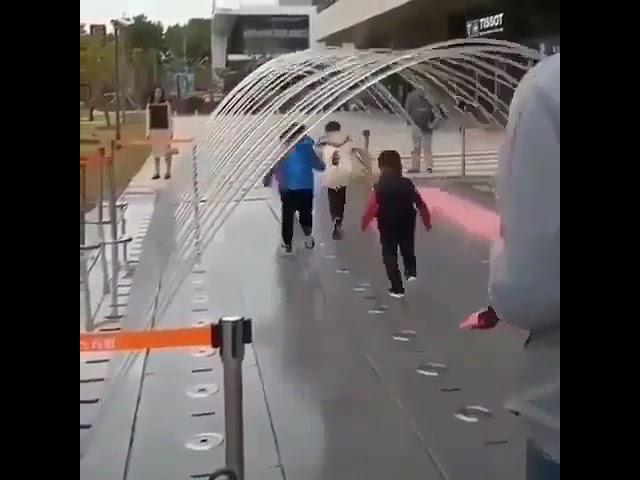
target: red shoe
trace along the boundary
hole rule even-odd
[[[499,321],[499,319],[494,309],[489,306],[485,311],[477,312],[473,314],[460,324],[460,328],[464,330],[484,330],[494,328]]]

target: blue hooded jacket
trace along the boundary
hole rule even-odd
[[[313,190],[314,186],[314,171],[325,171],[325,165],[315,152],[314,147],[314,142],[309,136],[304,136],[275,167],[274,171],[281,191],[294,190]]]

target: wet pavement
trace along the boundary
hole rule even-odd
[[[517,420],[501,408],[518,368],[524,336],[502,324],[492,332],[462,333],[457,326],[466,315],[487,304],[488,242],[448,222],[436,223],[432,231],[417,230],[418,277],[403,300],[389,299],[376,231],[359,232],[359,221],[367,192],[364,185],[349,186],[344,240],[333,242],[325,192],[317,192],[315,212],[316,249],[307,252],[302,245],[300,229],[296,230],[298,254],[283,259],[275,254],[279,243],[279,204],[271,192],[261,188],[239,206],[206,251],[201,273],[190,276],[159,327],[188,326],[239,313],[254,319],[254,343],[245,360],[245,426],[247,479],[331,480],[400,478],[404,479],[517,480],[524,477],[524,437]],[[224,464],[224,433],[220,362],[216,352],[152,352],[144,362],[139,358],[102,424],[93,455],[81,464],[81,479],[94,480],[127,478],[131,480],[199,478]],[[467,187],[446,187],[446,191],[491,209],[491,196]],[[465,407],[485,407],[489,413],[470,417]],[[136,432],[128,449],[133,425]]]

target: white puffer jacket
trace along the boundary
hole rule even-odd
[[[501,214],[503,239],[493,246],[491,263],[489,293],[492,305],[500,318],[518,328],[532,333],[524,352],[524,366],[518,387],[505,406],[521,414],[528,424],[532,438],[556,460],[560,460],[560,188],[560,54],[544,59],[524,77],[514,95],[510,110],[505,143],[500,154],[497,178],[498,207]]]
[[[329,188],[336,188],[345,186],[350,182],[353,171],[354,173],[353,155],[354,144],[350,136],[342,132],[331,132],[319,140],[321,151],[321,156],[326,166],[325,172],[323,176],[323,184]],[[337,166],[333,164],[334,154],[338,160]]]

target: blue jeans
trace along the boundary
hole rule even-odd
[[[533,440],[529,439],[527,443],[526,474],[526,480],[560,480],[560,464],[547,455]]]

